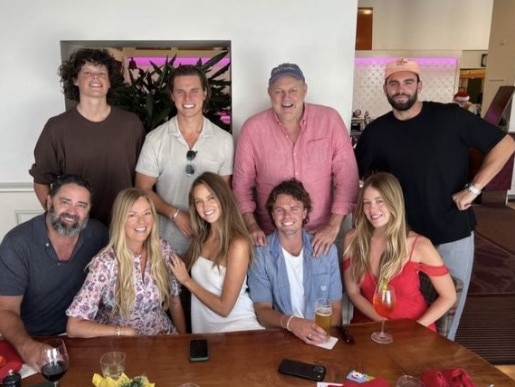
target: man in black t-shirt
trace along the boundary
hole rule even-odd
[[[364,177],[376,171],[386,171],[395,175],[400,181],[405,198],[408,223],[413,230],[430,238],[437,248],[453,276],[463,281],[464,287],[458,305],[454,321],[447,338],[454,339],[465,302],[473,265],[474,249],[473,231],[476,223],[471,204],[481,191],[500,170],[515,150],[515,143],[511,137],[493,125],[454,104],[446,104],[418,101],[418,94],[422,88],[419,64],[410,60],[400,59],[386,65],[383,89],[388,101],[392,107],[392,111],[378,118],[368,125],[357,143],[356,154],[360,176]],[[476,175],[467,182],[469,148],[476,148],[486,155],[483,163]]]

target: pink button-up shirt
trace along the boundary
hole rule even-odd
[[[282,181],[295,178],[302,182],[311,197],[313,208],[306,226],[307,231],[314,232],[327,224],[332,214],[346,215],[354,209],[358,188],[358,175],[357,166],[350,138],[344,123],[339,114],[330,107],[306,103],[299,135],[295,143],[289,138],[285,129],[271,108],[248,119],[244,124],[237,142],[233,175],[233,190],[242,213],[255,212],[258,223],[265,233],[269,234],[274,230],[274,226],[265,206],[271,190]],[[254,187],[256,191],[255,200],[253,193]]]

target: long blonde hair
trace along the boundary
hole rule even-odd
[[[222,262],[226,259],[232,241],[237,238],[241,238],[245,240],[249,247],[249,266],[251,265],[253,258],[252,242],[229,185],[217,174],[210,172],[205,172],[194,180],[189,193],[189,213],[192,221],[192,225],[194,236],[193,240],[186,254],[190,269],[201,253],[203,245],[207,238],[211,229],[216,233],[220,244],[218,250],[213,258],[213,265],[219,267]],[[203,185],[213,194],[220,206],[220,216],[217,222],[211,224],[202,219],[196,211],[194,193],[195,188],[200,185]]]
[[[363,209],[364,193],[367,188],[374,188],[379,192],[390,214],[390,219],[385,232],[386,246],[381,256],[379,267],[379,278],[388,281],[402,270],[403,262],[407,255],[407,241],[408,229],[405,218],[405,208],[402,190],[398,181],[391,173],[379,172],[367,178],[359,194],[356,210],[354,215],[355,223],[355,231],[352,239],[343,254],[351,260],[351,275],[357,282],[361,282],[366,273],[370,268],[369,256],[370,252],[370,243],[374,229],[366,217]]]
[[[136,188],[129,188],[120,192],[115,199],[110,227],[110,239],[106,249],[113,249],[118,265],[118,273],[115,292],[115,307],[112,312],[114,316],[117,312],[123,318],[127,318],[135,307],[134,303],[135,299],[134,276],[134,257],[129,247],[125,227],[129,212],[137,200],[142,197],[148,201],[154,219],[151,231],[144,243],[143,248],[147,255],[147,263],[151,268],[151,276],[156,282],[160,297],[160,303],[163,308],[168,308],[170,298],[169,275],[162,252],[161,242],[159,236],[157,222],[157,213],[152,200],[144,191]]]

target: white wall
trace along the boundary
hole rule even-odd
[[[333,106],[340,111],[346,121],[350,120],[351,108],[354,46],[357,0],[324,0],[324,5],[310,0],[268,0],[252,1],[230,0],[199,0],[192,2],[172,0],[109,0],[90,0],[86,2],[74,0],[53,0],[39,1],[21,0],[11,1],[3,0],[0,15],[0,82],[2,92],[0,98],[0,182],[30,182],[31,178],[27,171],[33,161],[33,147],[46,120],[64,110],[64,102],[56,73],[61,60],[59,41],[64,40],[228,40],[232,41],[233,117],[236,131],[248,116],[268,106],[266,91],[267,80],[272,67],[284,61],[297,62],[304,71],[309,87],[308,100]]]
[[[233,115],[235,132],[247,117],[267,106],[266,85],[270,68],[284,61],[296,61],[305,72],[309,86],[308,100],[332,106],[339,110],[345,121],[349,124],[352,106],[355,31],[357,0],[326,0],[322,3],[310,0],[199,0],[189,3],[176,0],[92,0],[85,2],[74,0],[1,0],[0,27],[0,184],[7,184],[7,189],[0,187],[0,202],[4,203],[3,191],[12,196],[18,189],[7,183],[26,183],[32,180],[27,171],[32,163],[34,145],[46,120],[64,110],[64,98],[61,93],[56,72],[61,60],[59,41],[67,40],[228,40],[232,42]],[[488,46],[493,0],[359,0],[359,6],[374,6],[374,50],[486,50]],[[28,202],[21,200],[20,204],[1,209],[0,239],[24,210],[30,213],[38,208],[37,200]],[[30,188],[22,184],[23,195],[30,195]]]
[[[364,0],[358,0],[358,7],[373,7],[373,50],[483,50],[488,48],[493,0]]]
[[[515,25],[514,21],[515,17],[515,2],[512,0],[495,0],[493,11],[493,20],[495,21],[492,25],[489,45],[488,62],[486,72],[483,106],[489,106],[499,87],[503,85],[515,85]],[[511,115],[510,128],[515,122],[515,116]]]
[[[27,171],[33,160],[32,153],[35,142],[46,120],[64,110],[64,99],[61,93],[56,72],[60,62],[60,40],[228,40],[232,41],[233,116],[235,133],[248,116],[268,105],[265,89],[270,68],[283,61],[296,61],[304,70],[309,86],[308,100],[335,106],[348,123],[352,109],[353,67],[356,9],[357,5],[374,7],[374,50],[484,50],[488,45],[493,0],[387,0],[324,0],[323,6],[312,0],[261,0],[256,2],[235,0],[198,0],[190,3],[173,0],[142,1],[138,0],[91,0],[86,3],[75,0],[13,1],[2,0],[0,16],[0,83],[2,87],[0,98],[0,182],[28,182],[32,180]]]

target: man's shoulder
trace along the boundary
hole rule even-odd
[[[96,219],[92,218],[89,218],[86,226],[82,232],[83,233],[85,237],[92,237],[96,239],[98,238],[107,239],[108,234],[108,230],[107,228],[103,223]]]
[[[125,121],[132,121],[139,122],[141,121],[136,113],[125,110],[115,106],[111,106],[111,114],[118,119],[121,119]]]
[[[376,118],[365,127],[361,133],[358,143],[363,139],[367,139],[373,136],[373,137],[380,136],[378,137],[389,139],[392,134],[390,129],[397,127],[397,122],[394,116],[392,110]]]
[[[4,241],[17,240],[21,238],[33,241],[33,239],[39,235],[46,236],[45,221],[45,214],[40,214],[24,222],[17,225],[5,234]]]
[[[314,114],[330,114],[339,115],[338,111],[334,108],[330,106],[326,105],[310,103],[305,103],[305,105],[306,111],[310,112]]]
[[[375,128],[382,124],[394,122],[395,118],[393,114],[393,111],[389,111],[379,116],[373,120],[366,126],[364,130],[366,131],[370,128]]]
[[[266,245],[262,246],[257,246],[254,248],[255,254],[256,252],[256,257],[259,257],[261,259],[268,259],[273,252],[279,248],[280,248],[280,244],[278,240],[278,238],[277,231],[275,231],[265,237],[267,242]]]
[[[137,114],[122,109],[117,107],[111,106],[111,110],[110,119],[111,120],[117,123],[118,127],[122,128],[126,133],[130,130],[137,132],[137,134],[142,136],[144,133],[144,128],[142,123],[140,119]],[[130,134],[133,135],[133,133]]]
[[[111,114],[118,116],[134,119],[139,119],[136,113],[126,110],[123,109],[119,107],[110,105],[111,110]]]
[[[45,126],[46,130],[50,129],[54,129],[65,125],[66,128],[70,121],[75,121],[79,119],[79,116],[76,108],[72,108],[51,117],[47,121]]]
[[[174,120],[176,118],[171,118],[171,119],[158,126],[150,131],[146,134],[145,141],[159,141],[168,135],[173,133],[173,128],[175,127]]]
[[[447,110],[453,110],[455,109],[458,110],[462,108],[457,104],[455,103],[446,103],[434,101],[423,101],[423,106],[422,104],[423,109],[427,109],[440,110],[438,109]]]
[[[272,121],[274,118],[273,108],[268,108],[266,109],[254,114],[245,120],[245,121],[242,126],[242,130],[247,127],[251,127],[255,124],[261,124],[265,121]]]
[[[422,113],[431,114],[447,114],[451,113],[454,114],[462,112],[467,112],[466,109],[461,108],[458,104],[454,103],[445,103],[433,101],[423,101],[422,109]]]
[[[212,135],[220,139],[229,140],[229,138],[232,142],[232,135],[227,131],[223,129],[208,119],[204,117],[204,124],[208,130],[209,130]]]

